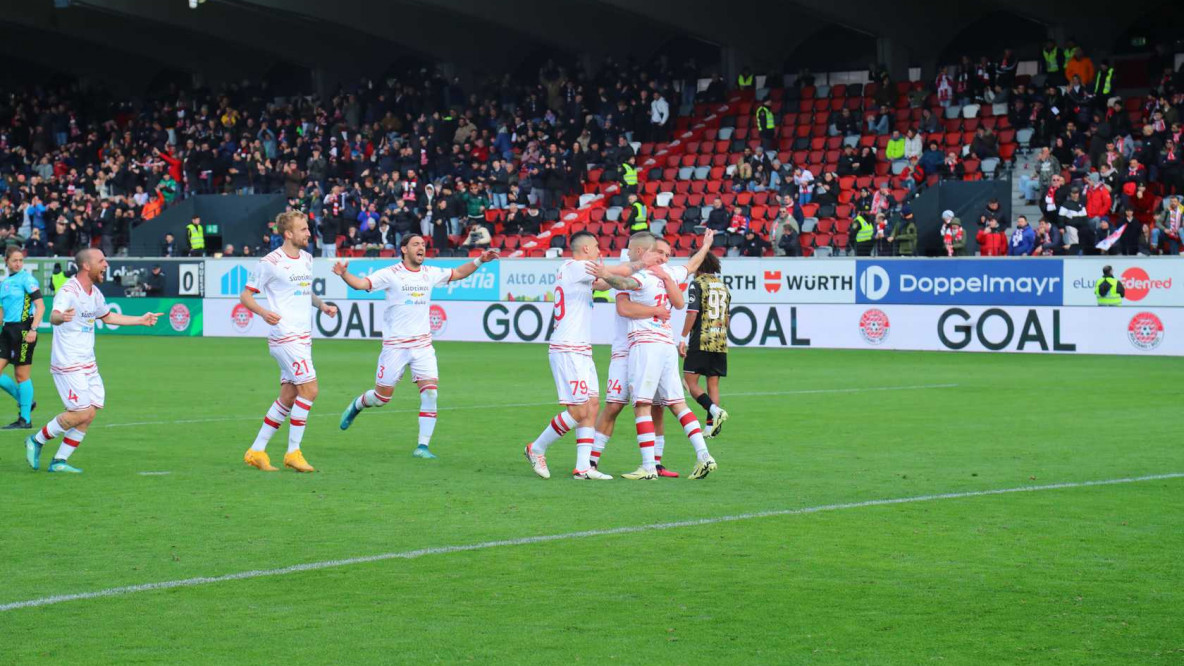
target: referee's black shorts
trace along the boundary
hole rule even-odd
[[[707,352],[699,350],[688,349],[684,363],[684,372],[710,377],[727,377],[727,354],[720,352]]]
[[[6,360],[11,364],[17,366],[31,365],[36,342],[29,343],[24,340],[24,333],[27,329],[20,323],[5,323],[0,331],[0,359]]]

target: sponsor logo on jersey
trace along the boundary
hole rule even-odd
[[[781,277],[782,273],[779,271],[764,271],[764,287],[766,292],[773,293],[780,291],[781,287]]]
[[[434,304],[430,306],[429,312],[430,330],[433,335],[438,335],[444,332],[447,326],[447,314],[443,307]]]
[[[863,312],[859,322],[859,331],[864,340],[870,344],[875,345],[881,344],[888,338],[890,330],[890,322],[888,316],[881,310],[873,308]]]
[[[1158,316],[1150,312],[1140,312],[1133,316],[1128,325],[1128,338],[1134,347],[1143,351],[1149,351],[1155,349],[1162,343],[1165,333],[1165,327]],[[1130,292],[1128,289],[1128,297]]]
[[[235,305],[231,312],[231,321],[238,330],[245,332],[250,326],[253,319],[254,315],[246,306],[240,303]]]
[[[191,320],[191,315],[188,307],[180,303],[173,305],[169,312],[169,322],[173,329],[178,332],[182,332],[189,327]]]

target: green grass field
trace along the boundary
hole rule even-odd
[[[404,384],[388,407],[364,413],[347,434],[336,427],[344,403],[371,383],[378,346],[375,342],[317,341],[314,352],[321,385],[303,448],[318,474],[258,473],[240,462],[274,393],[278,374],[262,340],[104,338],[99,341],[99,361],[108,390],[107,407],[72,461],[86,470],[80,477],[32,473],[24,463],[23,433],[0,434],[0,605],[120,587],[486,542],[881,500],[1184,472],[1179,430],[1184,359],[833,351],[735,350],[724,386],[732,419],[711,448],[720,470],[704,481],[576,483],[563,475],[575,459],[572,436],[551,448],[552,480],[536,479],[520,452],[557,410],[544,346],[440,343],[440,418],[433,445],[439,461],[413,460],[418,396]],[[355,663],[372,662],[603,663],[1180,663],[1184,658],[1184,477],[1126,483],[874,505],[443,552],[0,611],[0,663]],[[622,419],[601,467],[613,475],[636,468],[638,456],[630,419]],[[60,407],[47,372],[48,338],[36,374],[40,425]],[[692,467],[692,449],[680,433],[668,439],[666,463],[684,474]],[[287,428],[270,445],[273,462],[282,457]],[[604,377],[607,349],[596,349]]]

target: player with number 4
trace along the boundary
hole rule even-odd
[[[96,415],[96,410],[104,408],[105,388],[97,366],[95,354],[95,334],[96,320],[115,326],[155,326],[161,313],[148,313],[134,317],[115,312],[107,304],[98,286],[104,279],[109,264],[102,251],[97,249],[83,249],[74,257],[78,273],[66,282],[55,294],[50,320],[54,328],[51,353],[50,372],[66,409],[26,440],[26,457],[31,469],[38,470],[43,445],[60,435],[64,439],[48,468],[50,472],[82,473],[80,469],[69,464],[68,460],[81,443]]]
[[[594,439],[594,427],[599,405],[598,377],[592,354],[592,334],[593,290],[609,289],[609,284],[593,274],[599,270],[609,276],[628,276],[658,262],[658,257],[648,255],[641,260],[606,268],[596,263],[600,256],[597,238],[589,232],[579,232],[571,236],[572,259],[560,266],[557,277],[553,315],[555,327],[550,340],[549,359],[560,402],[566,409],[555,416],[537,438],[525,447],[524,454],[537,475],[545,479],[550,478],[545,456],[548,447],[575,427],[577,461],[572,476],[577,479],[607,480],[613,478],[597,470],[590,462]],[[665,309],[653,308],[653,315],[669,317]]]

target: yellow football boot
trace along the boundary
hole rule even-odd
[[[273,472],[279,470],[271,465],[268,455],[262,451],[256,451],[252,449],[248,449],[244,455],[244,462],[248,465],[256,468],[262,471]]]
[[[299,472],[308,473],[317,471],[304,458],[300,449],[284,455],[284,466]]]

